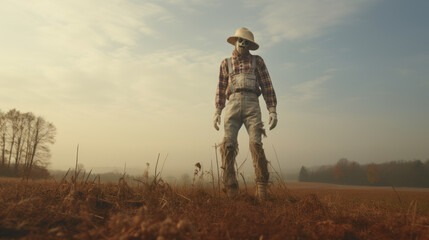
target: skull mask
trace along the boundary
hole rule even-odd
[[[248,46],[249,48],[250,41],[242,38],[238,38],[236,41],[235,45],[236,49],[240,55],[241,54],[245,53],[249,50]]]

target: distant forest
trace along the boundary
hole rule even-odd
[[[46,166],[50,157],[50,146],[55,142],[56,128],[52,123],[48,122],[41,116],[35,116],[32,112],[23,113],[15,109],[12,109],[5,113],[0,110],[0,176],[11,177],[18,177],[45,178],[49,176]]]
[[[348,160],[344,158],[339,160],[335,166],[324,166],[312,171],[303,166],[300,171],[299,176],[299,182],[320,182],[350,185],[388,186],[401,187],[429,187],[429,159],[424,162],[420,160],[402,161],[394,161],[378,164],[373,163],[364,165]]]

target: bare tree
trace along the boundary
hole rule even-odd
[[[6,118],[10,125],[11,126],[9,130],[10,142],[10,146],[8,160],[8,167],[10,167],[10,166],[12,155],[13,148],[15,143],[16,137],[18,130],[18,120],[21,113],[15,109],[11,109],[6,115]]]
[[[6,119],[4,114],[1,110],[0,113],[0,138],[1,156],[1,167],[4,167],[6,158],[5,154],[6,152],[6,132],[7,130]]]
[[[23,141],[25,140],[26,134],[25,136],[26,126],[26,122],[28,113],[24,114],[20,114],[17,120],[17,135],[15,151],[15,169],[18,170],[19,165],[20,165],[23,147]]]
[[[28,168],[31,157],[32,148],[33,130],[34,123],[36,119],[36,117],[31,113],[27,113],[26,116],[26,132],[25,149],[22,150],[23,154],[24,152],[25,154],[24,162],[25,168]]]
[[[53,144],[55,141],[56,130],[55,126],[51,123],[47,122],[43,117],[37,117],[34,124],[32,131],[32,138],[31,155],[29,159],[28,166],[28,173],[29,175],[34,164],[39,163],[46,163],[45,161],[50,157],[50,153],[49,144]]]
[[[55,142],[56,129],[54,125],[41,117],[36,117],[32,112],[22,113],[16,109],[12,109],[6,113],[0,112],[0,167],[3,168],[7,165],[8,170],[2,172],[9,174],[9,176],[22,176],[22,173],[28,177],[32,169],[36,164],[40,167],[44,168],[48,162],[47,160],[50,158],[50,145]],[[9,168],[12,163],[12,159],[14,159],[15,172],[11,174]]]

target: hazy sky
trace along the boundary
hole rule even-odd
[[[223,139],[223,130],[218,132],[213,129],[214,100],[220,62],[231,55],[233,47],[225,41],[238,27],[247,27],[253,32],[260,49],[251,53],[264,57],[278,97],[278,126],[263,140],[267,157],[275,163],[274,147],[284,170],[317,165],[332,164],[344,157],[362,163],[429,158],[429,14],[429,0],[326,0],[214,1],[192,0],[90,0],[0,0],[0,110],[5,111],[15,108],[23,112],[30,111],[54,123],[58,132],[52,151],[50,169],[66,169],[74,165],[77,144],[80,145],[80,160],[86,168],[116,167],[120,169],[126,164],[128,169],[143,169],[148,161],[153,167],[159,152],[162,160],[168,154],[165,170],[167,174],[188,172],[192,174],[194,164],[200,161],[207,170],[215,156],[213,145]],[[240,164],[248,155],[248,136],[243,126],[239,136],[240,153],[237,159]],[[265,104],[261,98],[263,121],[269,121]],[[244,165],[252,173],[251,160]]]

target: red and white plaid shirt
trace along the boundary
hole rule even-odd
[[[256,65],[255,72],[256,78],[259,84],[260,89],[256,90],[258,95],[262,94],[265,101],[268,109],[271,107],[276,107],[277,103],[276,95],[273,87],[267,68],[261,56],[255,55],[256,59]],[[228,81],[229,75],[227,59],[224,59],[220,65],[219,80],[218,87],[217,87],[215,103],[216,103],[216,108],[223,109],[226,101],[232,93],[228,85]],[[248,73],[251,69],[252,60],[252,56],[249,52],[246,55],[240,56],[238,52],[234,49],[232,53],[232,72],[236,74],[243,73]]]

